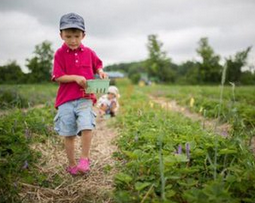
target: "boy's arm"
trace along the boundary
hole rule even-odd
[[[84,88],[86,87],[86,81],[85,77],[76,75],[66,75],[62,76],[58,78],[55,79],[55,81],[62,83],[66,83],[75,82],[79,85]]]
[[[92,53],[92,60],[93,68],[93,72],[98,74],[100,78],[100,79],[104,79],[109,77],[107,75],[103,70],[103,66],[102,62],[98,57],[94,51],[90,52]]]
[[[101,79],[103,79],[108,78],[107,74],[104,72],[102,68],[98,68],[100,69],[97,69],[97,73]]]

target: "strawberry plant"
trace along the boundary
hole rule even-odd
[[[153,95],[157,97],[159,96],[168,98],[172,100],[176,100],[179,105],[187,107],[190,111],[195,112],[207,117],[212,118],[220,118],[221,122],[225,122],[231,124],[233,129],[233,136],[239,136],[239,138],[241,134],[244,139],[250,138],[246,136],[251,133],[250,132],[255,130],[255,110],[254,106],[255,102],[255,90],[254,86],[237,86],[237,87],[232,84],[234,86],[228,86],[224,87],[224,92],[222,100],[221,105],[219,104],[220,88],[216,86],[170,86],[162,85],[151,87],[144,87],[143,91]],[[221,112],[219,116],[218,114],[219,108],[221,108]],[[193,100],[193,104],[189,103]]]
[[[114,155],[121,161],[120,173],[115,176],[115,183],[116,185],[115,196],[115,202],[255,202],[255,191],[255,165],[254,158],[247,147],[245,142],[241,139],[234,137],[227,139],[202,130],[200,124],[184,117],[180,114],[166,111],[148,99],[143,90],[136,88],[127,87],[130,91],[121,90],[126,93],[121,99],[122,110],[116,121],[116,125],[121,129],[118,141],[119,152]]]
[[[29,146],[31,143],[40,142],[44,142],[47,138],[47,136],[52,134],[52,123],[54,112],[52,108],[47,107],[40,109],[35,109],[24,112],[20,110],[17,110],[6,115],[1,116],[0,123],[0,176],[1,180],[0,185],[0,190],[1,202],[15,202],[19,201],[18,193],[19,191],[19,182],[42,184],[47,184],[47,180],[44,174],[39,175],[36,169],[33,165],[40,156],[40,154],[32,150]]]

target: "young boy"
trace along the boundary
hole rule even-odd
[[[101,116],[106,115],[111,115],[112,117],[115,116],[117,111],[119,107],[118,98],[120,97],[119,93],[118,88],[114,86],[110,86],[106,95],[101,96],[98,102],[98,104],[99,112]]]
[[[107,77],[102,68],[102,62],[92,50],[82,44],[82,41],[85,37],[85,27],[83,18],[75,13],[70,13],[61,17],[60,22],[60,36],[64,43],[56,52],[54,58],[54,65],[52,75],[52,80],[59,83],[59,87],[56,99],[55,106],[58,110],[58,112],[54,119],[55,125],[55,129],[59,134],[65,138],[65,147],[69,165],[67,168],[67,172],[73,175],[80,173],[87,173],[90,169],[89,153],[92,137],[92,130],[95,126],[95,115],[92,109],[93,104],[96,102],[96,98],[94,94],[86,94],[86,80],[90,79],[94,79],[94,74],[99,74],[99,77],[102,79]],[[81,137],[82,150],[80,159],[77,165],[74,153],[74,146],[76,135],[80,135]]]

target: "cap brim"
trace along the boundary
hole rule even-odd
[[[85,31],[85,29],[77,25],[71,24],[67,24],[64,26],[60,27],[60,30],[68,29],[73,28],[80,29],[78,30]]]

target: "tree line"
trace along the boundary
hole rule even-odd
[[[147,44],[148,56],[145,60],[137,62],[123,63],[115,64],[105,67],[105,71],[120,71],[124,73],[135,83],[142,79],[146,76],[147,80],[162,83],[187,84],[219,84],[224,65],[226,68],[226,81],[237,84],[248,85],[255,85],[255,74],[254,67],[250,66],[248,70],[242,70],[243,67],[248,65],[247,62],[248,57],[251,47],[250,47],[238,52],[234,55],[224,59],[223,65],[222,63],[220,55],[216,54],[212,47],[209,45],[208,38],[201,38],[198,43],[198,47],[196,51],[200,59],[199,61],[191,60],[186,61],[181,64],[173,63],[171,58],[167,56],[166,52],[163,49],[163,43],[158,39],[157,35],[149,35]],[[35,46],[35,49],[31,58],[26,59],[26,66],[30,72],[24,73],[16,61],[10,61],[5,65],[0,67],[0,84],[40,83],[50,82],[52,66],[53,54],[52,43],[45,41],[40,44]]]
[[[225,65],[226,69],[226,81],[237,84],[248,85],[255,85],[255,78],[254,67],[250,66],[248,70],[242,70],[243,67],[248,65],[247,63],[248,55],[252,48],[250,47],[238,52],[234,55],[224,59],[223,65],[220,63],[221,57],[214,52],[213,48],[209,45],[208,38],[205,37],[200,39],[196,51],[200,58],[200,61],[190,60],[178,65],[172,62],[171,58],[169,58],[163,48],[163,43],[159,41],[157,35],[149,35],[147,44],[148,54],[148,58],[145,60],[137,62],[116,64],[106,67],[107,70],[112,71],[122,71],[127,74],[130,79],[135,83],[142,79],[144,74],[147,74],[148,80],[157,82],[181,84],[220,84],[222,72]]]
[[[12,61],[8,62],[5,66],[0,66],[0,84],[17,84],[38,83],[43,83],[48,82],[50,81],[52,66],[53,54],[54,52],[52,48],[52,45],[49,41],[45,41],[40,44],[35,46],[35,49],[33,53],[34,56],[30,58],[26,59],[26,67],[27,67],[29,71],[28,73],[24,73],[19,65],[18,65],[16,61]]]

